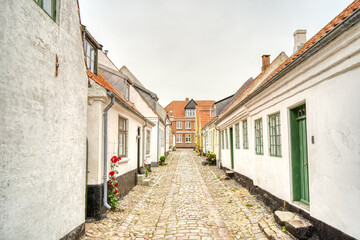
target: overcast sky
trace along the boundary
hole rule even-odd
[[[293,46],[293,32],[297,29],[307,29],[307,40],[315,34],[353,1],[349,0],[305,0],[299,1],[289,0],[137,0],[80,0],[80,12],[82,22],[103,47],[104,50],[109,50],[109,56],[118,68],[125,64],[144,86],[158,95],[159,101],[164,107],[173,100],[183,100],[187,97],[199,100],[219,100],[235,93],[238,88],[250,77],[255,77],[260,73],[261,65],[261,55],[266,54],[271,54],[271,62],[282,50],[290,57]]]

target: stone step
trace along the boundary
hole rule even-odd
[[[308,239],[312,237],[314,230],[314,228],[310,221],[309,221],[294,213],[286,211],[275,211],[274,216],[277,223],[282,226],[285,226],[286,230],[296,238],[302,240]]]
[[[148,186],[150,185],[150,180],[151,182],[150,178],[146,178],[142,181],[141,185]]]
[[[232,178],[234,177],[234,171],[228,170],[226,172],[226,176]]]

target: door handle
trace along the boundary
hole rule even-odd
[[[307,163],[305,164],[303,165],[306,166],[309,164]]]

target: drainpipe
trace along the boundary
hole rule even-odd
[[[221,148],[222,150],[221,145],[222,147],[221,143],[222,145],[221,140],[221,133],[220,129],[218,129],[215,125],[215,128],[218,132],[218,137],[219,141],[217,142],[219,142],[218,147],[218,153],[219,151],[218,156],[219,156],[218,160],[219,158],[219,163],[217,167],[220,168],[221,160],[222,162],[221,157]]]
[[[143,125],[143,135],[142,133],[143,137],[143,143],[142,152],[143,164],[145,161],[145,141],[146,143],[145,135],[145,131],[147,126],[147,122],[146,120],[145,125]]]
[[[104,173],[103,177],[104,181],[104,185],[103,189],[104,193],[103,201],[104,205],[107,209],[110,209],[111,207],[107,202],[107,160],[107,132],[108,114],[108,110],[113,106],[115,98],[115,96],[113,92],[110,92],[109,96],[111,96],[111,101],[109,105],[104,109],[104,156],[103,154],[104,160]]]
[[[160,122],[160,118],[158,118],[157,129],[157,163],[159,160],[160,148],[159,144],[160,140],[159,137],[160,139],[160,127],[159,129],[160,125],[159,127]]]

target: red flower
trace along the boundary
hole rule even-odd
[[[115,188],[115,194],[119,193],[118,192]]]
[[[113,184],[111,183],[110,182],[109,186],[113,187]]]
[[[110,173],[109,171],[109,175],[113,176],[115,173],[115,171],[111,171]]]
[[[112,164],[113,163],[116,163],[118,161],[118,157],[117,156],[113,156],[111,159]]]
[[[116,178],[112,177],[112,180],[115,181],[115,179]]]
[[[122,160],[121,159],[121,157],[118,157],[118,161]]]
[[[117,183],[116,181],[115,186],[118,186],[118,182]]]

